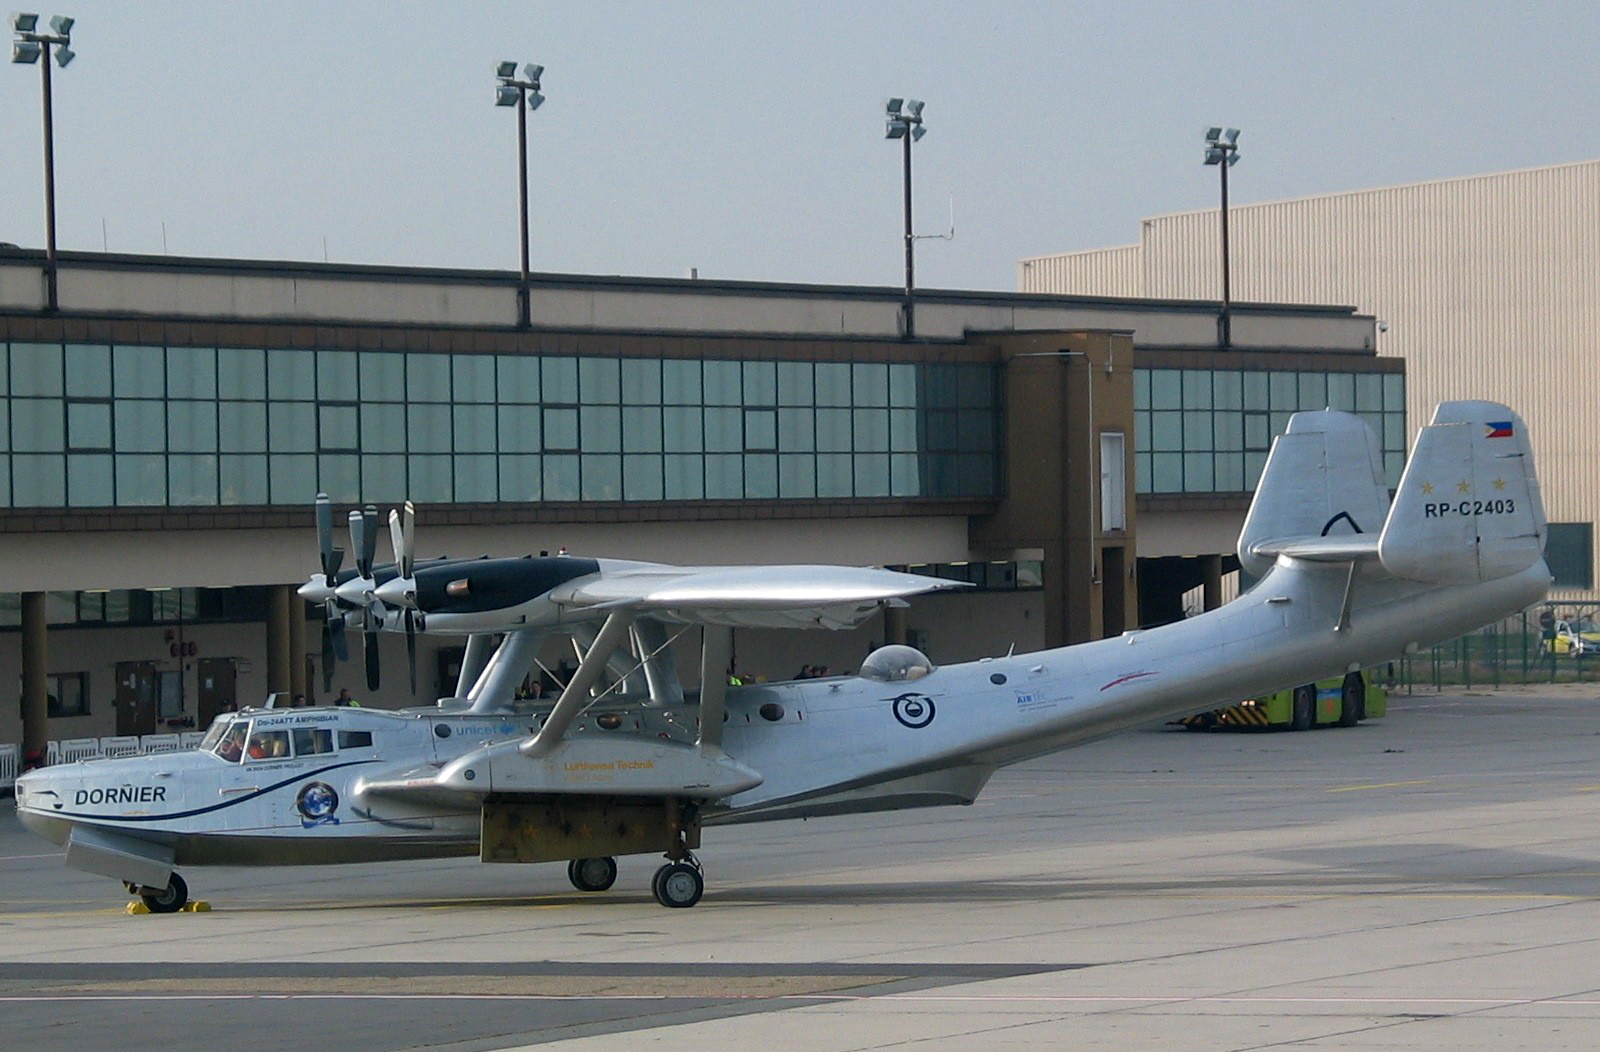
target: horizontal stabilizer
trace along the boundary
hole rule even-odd
[[[1237,552],[1244,570],[1253,576],[1263,576],[1290,544],[1301,545],[1295,557],[1347,561],[1371,545],[1365,543],[1347,551],[1337,545],[1375,536],[1388,510],[1388,492],[1383,479],[1381,451],[1376,435],[1359,417],[1340,411],[1326,410],[1294,413],[1285,434],[1275,439],[1240,536]]]
[[[1506,577],[1529,568],[1542,557],[1547,526],[1524,422],[1507,407],[1490,401],[1441,402],[1431,423],[1420,431],[1380,539],[1379,557],[1386,570],[1397,577],[1438,584],[1473,583]]]
[[[1379,553],[1379,540],[1377,535],[1364,534],[1352,536],[1256,543],[1252,550],[1256,555],[1276,557],[1282,555],[1313,562],[1346,562],[1376,559]]]

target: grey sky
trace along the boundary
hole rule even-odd
[[[895,93],[925,98],[929,133],[915,149],[917,229],[940,233],[954,194],[957,239],[918,243],[919,285],[1011,290],[1019,256],[1134,242],[1140,217],[1215,204],[1216,174],[1200,165],[1202,128],[1215,122],[1243,128],[1234,200],[1247,202],[1593,158],[1600,101],[1600,8],[1592,3],[771,3],[236,4],[67,0],[40,12],[74,14],[76,63],[55,75],[60,246],[87,249],[111,251],[162,252],[162,223],[173,255],[322,260],[368,263],[513,268],[517,265],[514,113],[493,106],[493,62],[502,58],[544,63],[547,104],[531,118],[534,269],[547,271],[719,278],[893,285],[901,279],[899,146],[882,139],[881,99]],[[11,65],[0,82],[4,139],[0,240],[43,244],[38,69]]]

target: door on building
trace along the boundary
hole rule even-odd
[[[116,666],[116,733],[122,736],[152,734],[156,729],[159,678],[153,662],[118,662]]]
[[[196,662],[199,682],[197,719],[199,729],[208,728],[220,711],[237,709],[236,691],[237,669],[235,659],[230,657],[201,658]]]

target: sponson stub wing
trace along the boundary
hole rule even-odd
[[[679,567],[651,564],[601,562],[598,574],[564,584],[549,593],[550,602],[572,611],[626,608],[664,620],[688,624],[710,624],[737,627],[842,629],[852,627],[885,605],[900,605],[908,596],[969,586],[965,583],[873,568],[814,565],[771,565],[732,567]]]

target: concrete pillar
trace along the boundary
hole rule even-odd
[[[266,630],[267,666],[267,689],[269,693],[286,692],[291,689],[291,641],[290,614],[293,589],[289,584],[271,586],[269,590],[268,615]]]
[[[1204,566],[1203,599],[1203,610],[1208,611],[1216,609],[1222,605],[1222,555],[1203,556]]]
[[[289,602],[290,611],[289,624],[290,673],[289,678],[291,696],[309,696],[307,677],[307,632],[306,603],[296,595],[291,595]]]
[[[884,640],[886,644],[905,644],[908,638],[907,611],[904,607],[885,606],[883,611],[884,627]]]
[[[43,765],[48,737],[48,647],[46,625],[46,592],[28,592],[21,595],[22,641],[22,750],[23,766],[29,768]]]

